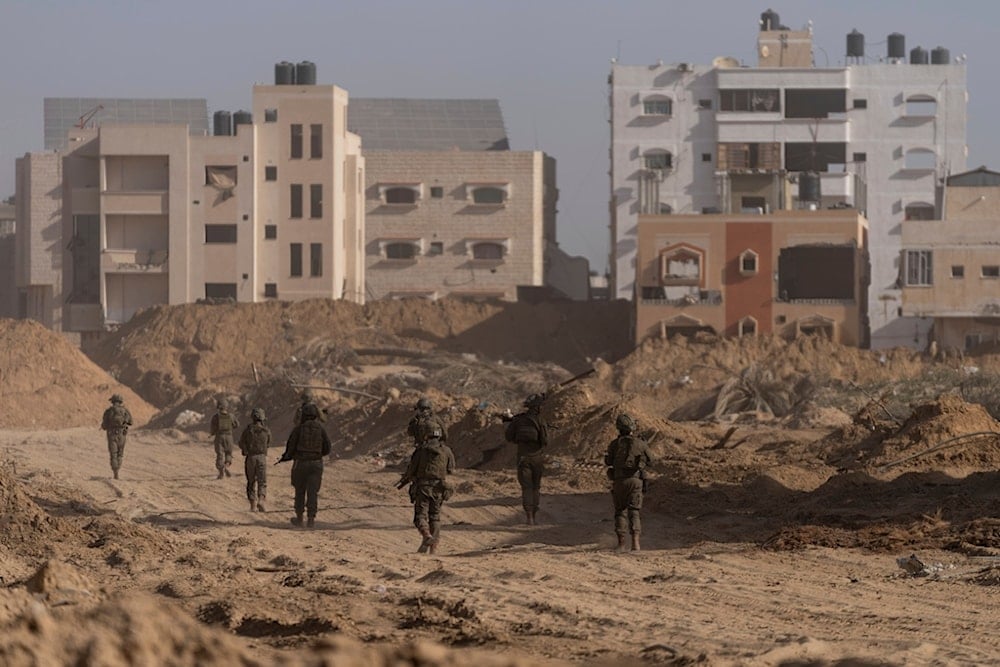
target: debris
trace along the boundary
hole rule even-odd
[[[907,557],[903,557],[897,558],[897,565],[909,575],[913,577],[924,577],[939,573],[945,569],[944,565],[940,563],[931,564],[929,565],[920,560],[914,553]]]

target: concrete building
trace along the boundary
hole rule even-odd
[[[718,57],[709,65],[690,64],[612,65],[609,79],[611,114],[611,292],[618,298],[634,298],[639,215],[645,214],[681,214],[767,212],[781,208],[781,202],[797,202],[800,176],[811,171],[819,175],[817,206],[846,205],[860,210],[868,220],[871,276],[866,317],[873,347],[913,345],[915,326],[924,337],[930,323],[901,315],[902,295],[898,282],[901,227],[905,221],[933,215],[936,184],[942,176],[966,169],[966,65],[953,62],[947,50],[939,47],[929,53],[918,46],[907,54],[903,34],[889,35],[886,56],[865,56],[863,34],[848,34],[845,65],[816,64],[811,30],[789,30],[770,10],[761,16],[757,65],[748,67],[729,57]]]
[[[0,317],[7,318],[16,318],[18,314],[18,293],[16,288],[15,257],[15,205],[3,202],[0,206]]]
[[[947,178],[940,194],[941,219],[908,221],[903,225],[900,281],[903,287],[903,314],[933,323],[928,337],[921,336],[922,329],[914,329],[915,343],[923,346],[934,340],[939,348],[970,351],[983,344],[1000,344],[1000,173],[982,168]]]
[[[556,204],[558,197],[554,159],[539,151],[511,151],[497,100],[361,98],[352,100],[348,127],[361,136],[367,167],[365,195],[367,240],[366,247],[367,297],[371,299],[413,297],[435,299],[449,295],[510,300],[560,297],[584,300],[589,298],[587,259],[567,256],[556,242]]]
[[[854,209],[831,210],[782,210],[763,215],[744,213],[705,215],[640,215],[638,227],[635,340],[707,331],[728,337],[774,333],[791,338],[804,334],[821,334],[846,345],[857,346],[864,342],[868,265],[866,250],[867,223]]]
[[[152,305],[188,303],[205,298],[225,298],[243,301],[324,297],[364,302],[364,209],[360,200],[365,176],[359,138],[346,130],[347,92],[332,85],[315,85],[315,65],[282,63],[276,66],[276,84],[253,86],[253,112],[216,112],[213,136],[192,134],[187,124],[105,122],[101,125],[70,128],[65,149],[27,155],[17,161],[17,280],[25,315],[58,330],[89,334],[128,320],[138,309]]]

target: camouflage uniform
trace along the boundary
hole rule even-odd
[[[423,538],[420,551],[434,553],[438,544],[440,533],[440,515],[443,503],[451,497],[452,490],[445,478],[454,472],[455,460],[452,450],[440,439],[441,430],[433,427],[425,441],[416,447],[401,482],[411,481],[410,494],[414,507],[414,524]]]
[[[540,414],[540,409],[543,398],[536,394],[528,397],[525,403],[526,411],[515,415],[507,424],[504,437],[509,441],[517,444],[517,475],[522,494],[522,503],[526,516],[526,522],[530,525],[534,525],[540,504],[540,490],[544,469],[543,448],[547,445],[548,428]]]
[[[320,410],[314,399],[312,392],[307,390],[301,396],[302,401],[300,405],[296,410],[293,421],[293,425],[301,425],[303,422],[303,411],[306,406],[311,405],[316,408],[317,418],[320,423],[325,423],[326,419],[324,412]]]
[[[232,461],[233,443],[233,433],[239,426],[239,422],[235,415],[230,414],[225,405],[220,404],[218,412],[213,416],[210,426],[210,435],[214,435],[214,446],[216,457],[216,466],[218,473],[218,479],[231,476],[230,468]]]
[[[446,443],[447,439],[446,429],[443,421],[430,410],[421,410],[410,419],[407,428],[407,434],[414,439],[414,446],[418,446],[425,441],[432,426],[437,426],[440,430],[442,434],[441,441]]]
[[[608,476],[612,481],[612,495],[614,507],[615,532],[618,538],[619,549],[625,549],[625,534],[632,533],[632,550],[639,550],[639,536],[641,532],[640,512],[643,499],[643,480],[644,470],[651,460],[647,445],[640,437],[631,434],[635,424],[626,414],[619,417],[618,427],[620,435],[609,444],[605,457],[605,463],[608,467]]]
[[[120,395],[116,394],[110,398],[112,405],[103,413],[101,429],[106,431],[108,449],[110,457],[110,463],[115,480],[119,478],[119,472],[123,458],[128,427],[133,424],[132,416],[123,404],[123,399]]]
[[[239,440],[239,446],[242,453],[245,457],[246,491],[251,510],[265,511],[263,503],[266,499],[267,479],[267,463],[266,456],[272,437],[270,430],[264,423],[264,414],[260,408],[255,408],[252,412],[252,423],[245,428]]]
[[[331,442],[318,417],[318,410],[312,405],[303,407],[303,423],[295,427],[290,434],[280,461],[293,460],[291,481],[295,491],[294,507],[296,516],[291,520],[294,525],[300,526],[303,522],[303,514],[307,513],[307,526],[313,527],[318,509],[318,494],[322,484],[323,458],[331,452]]]

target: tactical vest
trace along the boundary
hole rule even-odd
[[[299,437],[296,449],[295,458],[305,460],[317,460],[321,459],[323,455],[322,450],[323,443],[322,434],[322,427],[316,420],[312,419],[303,423],[299,428]]]
[[[525,413],[522,413],[515,416],[508,426],[505,434],[507,439],[512,442],[524,444],[538,444],[540,440],[540,429],[534,418]]]
[[[233,421],[230,414],[220,412],[217,416],[217,434],[231,434],[233,427]]]
[[[644,462],[641,457],[636,455],[639,450],[641,450],[640,443],[632,435],[621,435],[617,440],[617,445],[614,454],[613,465],[615,477],[621,479],[635,476],[644,466]]]
[[[439,443],[431,442],[423,446],[420,451],[416,472],[417,479],[421,479],[444,480],[447,475],[448,453],[444,446]]]
[[[128,413],[126,409],[120,405],[114,405],[108,409],[108,416],[107,423],[109,429],[119,430],[128,425]]]
[[[271,435],[268,428],[260,424],[254,424],[249,427],[247,449],[247,455],[261,455],[266,454],[271,439]]]

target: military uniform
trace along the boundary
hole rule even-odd
[[[639,550],[639,536],[641,532],[640,512],[643,500],[643,480],[644,470],[651,460],[647,445],[642,439],[632,433],[634,425],[630,418],[626,421],[619,417],[619,436],[609,444],[605,457],[605,463],[608,467],[608,475],[612,482],[612,496],[614,508],[615,531],[618,538],[618,546],[621,551],[625,549],[625,535],[630,533],[632,537],[632,550]]]
[[[514,416],[507,424],[504,438],[517,444],[517,475],[522,494],[522,503],[526,516],[526,522],[530,525],[534,525],[540,504],[540,491],[542,478],[544,474],[544,461],[543,450],[548,441],[548,428],[540,414],[542,396],[532,394],[525,402],[527,410]]]
[[[441,441],[446,443],[447,439],[445,426],[442,420],[430,411],[419,412],[410,419],[407,428],[407,434],[414,439],[414,446],[418,446],[426,440],[432,426],[437,426],[440,430],[442,434]]]
[[[313,527],[318,509],[318,494],[322,484],[323,458],[330,453],[332,445],[328,435],[319,421],[317,409],[313,406],[305,406],[303,410],[303,423],[295,427],[290,434],[280,461],[293,460],[291,481],[295,491],[294,507],[296,516],[291,520],[294,525],[302,525],[304,512],[307,516],[307,526]]]
[[[112,404],[103,414],[101,428],[106,431],[108,449],[110,458],[110,463],[115,480],[119,478],[119,472],[123,458],[128,428],[133,422],[130,412],[124,407],[122,397],[116,393],[110,400]]]
[[[420,551],[435,553],[440,536],[440,516],[443,503],[451,497],[452,490],[447,481],[447,475],[452,474],[455,467],[455,460],[453,452],[440,438],[441,432],[440,428],[433,428],[425,441],[418,445],[411,456],[409,464],[401,482],[410,481],[410,496],[414,506],[414,524],[423,538]]]
[[[270,430],[264,423],[264,413],[257,407],[252,414],[252,423],[245,428],[239,440],[239,446],[242,453],[245,457],[246,491],[251,511],[265,511],[264,503],[266,499],[267,479],[267,450],[270,445],[272,437]]]
[[[234,443],[233,438],[233,433],[239,426],[239,422],[235,415],[230,414],[224,405],[220,405],[219,410],[212,418],[210,426],[210,435],[214,435],[214,446],[216,457],[216,466],[218,473],[218,479],[231,476],[230,468],[232,461],[232,455]]]
[[[299,425],[303,423],[303,412],[305,407],[309,405],[313,406],[316,410],[318,422],[325,423],[326,418],[324,413],[315,402],[314,397],[311,391],[307,391],[302,394],[302,401],[300,405],[296,410],[293,421],[293,425]]]

